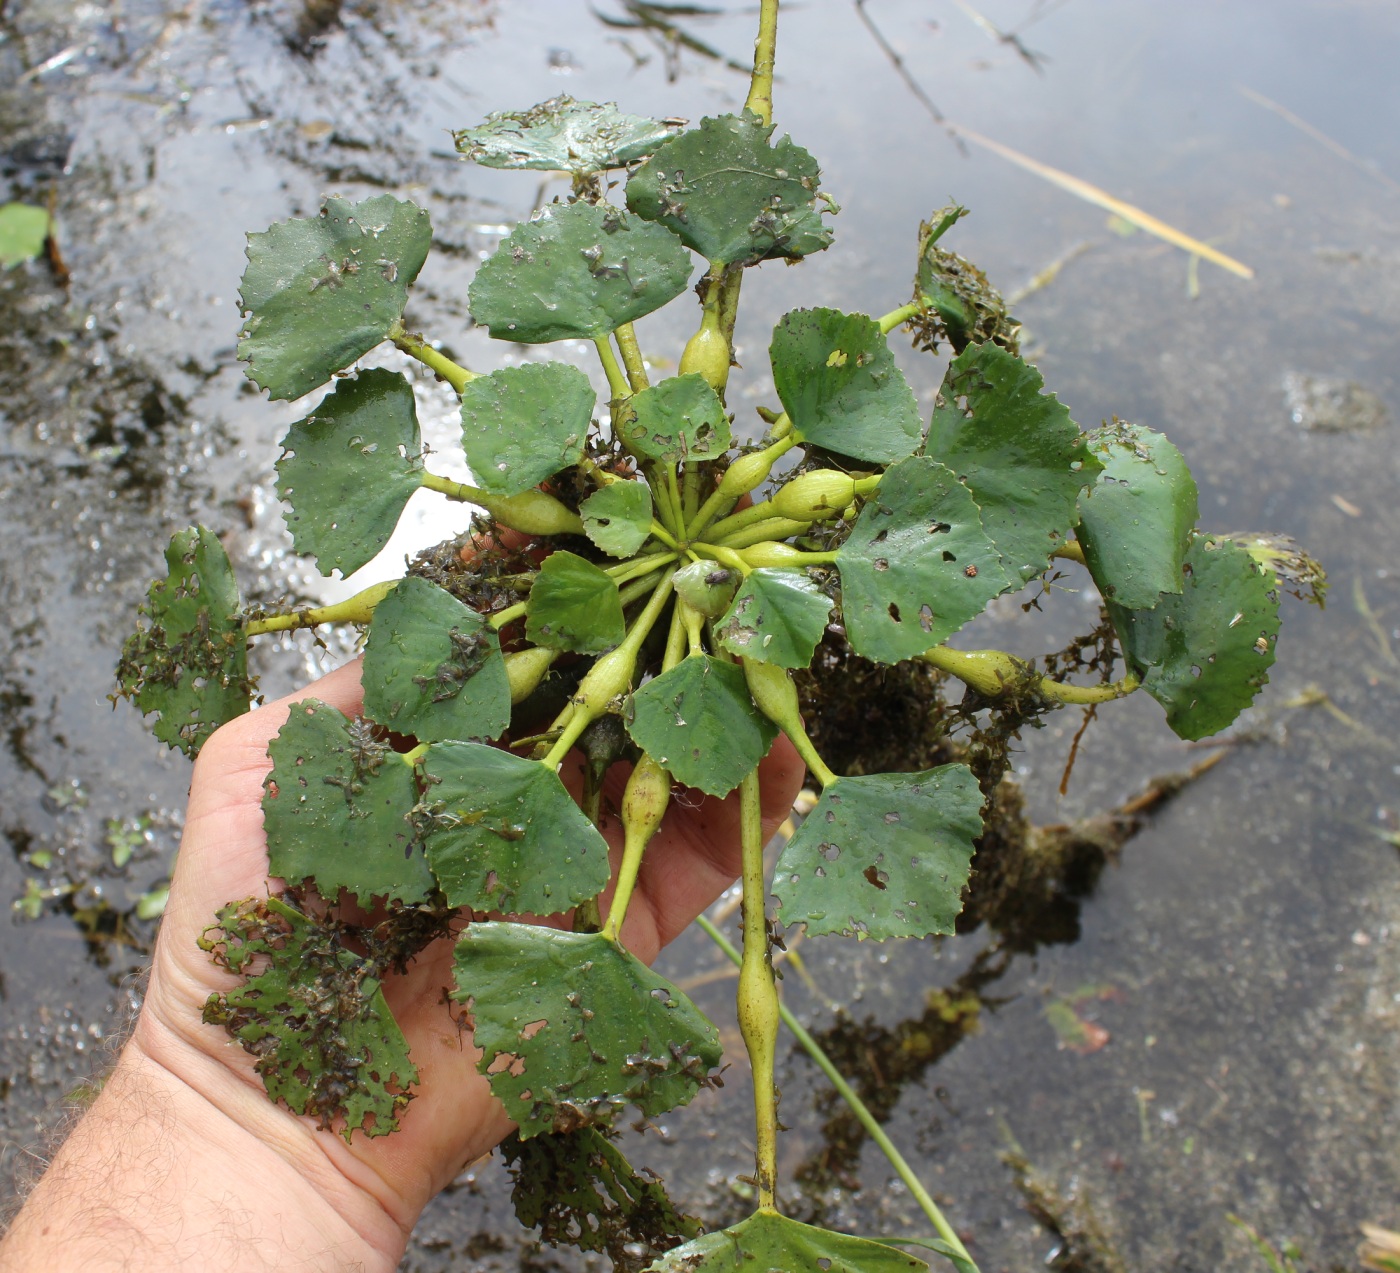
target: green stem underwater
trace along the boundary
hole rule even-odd
[[[954,1230],[879,1122],[813,1037],[787,1007],[779,1001],[778,1009],[781,1020],[791,1031],[799,1044],[827,1078],[887,1159],[940,1236],[965,1264],[967,1273],[978,1273],[977,1267]],[[742,967],[742,956],[706,915],[701,914],[695,922],[735,965]]]

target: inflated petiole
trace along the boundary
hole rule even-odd
[[[769,930],[765,906],[768,893],[764,874],[760,779],[756,767],[740,783],[742,910],[743,946],[737,997],[739,1024],[752,1067],[755,1115],[756,1174],[759,1208],[774,1209],[776,1204],[777,1093],[774,1080],[774,1066],[780,1018],[778,993],[772,963]]]
[[[621,808],[621,819],[624,832],[624,846],[615,890],[602,934],[610,940],[617,941],[635,885],[646,846],[662,824],[669,803],[671,780],[669,773],[649,755],[644,754],[634,768],[625,788]]]
[[[778,665],[745,658],[741,660],[749,690],[755,704],[763,714],[780,727],[792,742],[806,765],[824,788],[838,776],[825,764],[813,745],[802,721],[796,688],[788,671]]]
[[[608,710],[610,704],[630,690],[640,648],[671,598],[673,571],[669,571],[656,585],[646,606],[638,616],[622,642],[616,649],[599,657],[580,683],[569,705],[556,723],[563,726],[561,735],[541,762],[548,768],[556,769],[588,724]]]
[[[249,618],[245,624],[245,634],[250,637],[268,633],[313,627],[323,623],[369,623],[379,602],[399,584],[400,580],[389,580],[374,585],[341,602],[322,607],[312,607],[283,614],[263,615]]]
[[[734,506],[742,496],[755,489],[765,481],[778,459],[797,444],[795,437],[781,439],[762,450],[739,456],[728,468],[712,493],[700,507],[688,526],[687,537],[693,539]],[[764,513],[749,517],[749,522],[773,515],[770,508]],[[743,517],[749,510],[734,516]]]
[[[678,375],[700,374],[715,391],[722,395],[727,384],[731,358],[730,342],[724,331],[722,307],[724,280],[724,267],[713,267],[704,281],[701,325],[687,343],[678,368]]]
[[[739,550],[769,541],[780,541],[796,535],[807,533],[810,529],[810,523],[781,517],[768,517],[723,537],[713,537],[719,546]],[[756,507],[768,508],[767,503]]]
[[[585,532],[581,518],[556,498],[540,490],[532,490],[510,496],[495,495],[435,474],[423,472],[421,482],[423,486],[458,501],[479,505],[501,525],[530,535],[549,536],[568,534],[581,535]]]
[[[560,652],[537,646],[505,654],[504,659],[510,692],[511,705],[519,704],[535,690]]]
[[[1054,702],[1069,705],[1092,705],[1122,698],[1140,688],[1139,678],[1131,673],[1115,682],[1093,686],[1080,686],[1062,683],[1037,672],[1030,664],[1007,653],[995,650],[962,651],[939,645],[919,656],[926,662],[956,677],[987,699],[997,699],[1012,694],[1033,694]]]

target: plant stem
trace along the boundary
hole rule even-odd
[[[817,1042],[786,1006],[779,1001],[779,1013],[782,1021],[792,1032],[803,1049],[823,1073],[886,1157],[943,1240],[966,1262],[971,1273],[977,1273],[976,1266],[953,1229],[878,1121]],[[695,922],[733,963],[742,967],[741,955],[706,915],[701,914]]]
[[[477,378],[480,373],[475,373],[459,365],[435,349],[420,337],[410,335],[397,323],[390,333],[390,339],[399,349],[429,368],[446,381],[460,394],[467,383]]]
[[[882,316],[877,320],[882,333],[886,335],[911,318],[921,313],[924,308],[920,303],[912,302]]]
[[[784,540],[792,536],[810,531],[811,523],[776,517],[769,517],[718,539],[720,546],[738,550],[763,542]]]
[[[556,769],[588,724],[606,711],[611,702],[629,690],[641,646],[664,609],[672,593],[672,570],[653,586],[651,597],[618,647],[597,660],[576,689],[561,734],[541,763],[551,769]],[[564,722],[565,714],[561,713],[559,720]]]
[[[686,657],[687,634],[678,599],[672,610],[667,642],[663,656],[662,671],[668,671],[679,664]]]
[[[773,85],[778,7],[778,0],[761,0],[759,30],[755,45],[755,54],[750,89],[744,108],[757,115],[765,125],[771,125],[773,109]]]
[[[345,622],[363,624],[369,622],[378,603],[398,585],[399,580],[390,580],[375,585],[341,602],[322,607],[314,607],[282,614],[265,615],[249,618],[245,624],[245,635],[251,637],[268,633],[311,627],[324,623]]]
[[[748,688],[756,706],[787,735],[808,768],[824,788],[838,777],[823,761],[810,739],[802,719],[796,687],[788,671],[776,665],[744,657],[742,663]]]
[[[604,573],[616,581],[625,582],[624,575],[629,579],[633,577],[632,572],[644,564],[652,570],[657,569],[676,559],[675,551],[655,553],[629,559],[612,566],[604,568]]]
[[[1138,677],[1131,673],[1116,682],[1094,686],[1080,686],[1062,683],[1036,672],[1030,664],[1004,652],[995,650],[962,651],[939,645],[923,653],[920,657],[926,662],[955,676],[984,697],[995,699],[1010,693],[1033,693],[1055,702],[1070,705],[1092,705],[1122,698],[1138,689],[1140,684]]]
[[[680,551],[680,543],[659,520],[653,519],[651,527],[651,534],[676,552]]]
[[[723,304],[724,271],[718,267],[713,267],[705,279],[702,297],[702,318],[700,326],[687,343],[677,371],[682,375],[694,373],[702,375],[714,390],[722,396],[728,379],[732,348],[724,331]]]
[[[683,495],[681,506],[683,525],[687,526],[695,516],[699,506],[699,496],[701,472],[701,466],[696,460],[683,464]]]
[[[611,395],[611,405],[614,409],[621,403],[631,397],[632,391],[607,335],[595,337],[594,342],[609,384]]]
[[[525,616],[527,609],[527,602],[519,602],[503,609],[490,616],[487,621],[498,631],[505,626]]]
[[[703,643],[704,616],[682,599],[678,598],[676,603],[685,631],[690,654],[695,655],[704,653]]]
[[[644,359],[637,340],[633,324],[628,322],[616,329],[615,336],[631,389],[634,394],[650,386]]]
[[[692,546],[696,551],[739,571],[746,579],[753,569],[746,560],[733,550],[726,547],[704,543],[697,543]]]

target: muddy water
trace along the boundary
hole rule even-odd
[[[1351,1266],[1358,1221],[1400,1222],[1400,1161],[1393,1147],[1400,995],[1400,860],[1384,836],[1400,828],[1400,752],[1391,715],[1400,694],[1400,514],[1393,433],[1400,400],[1394,351],[1400,326],[1400,101],[1390,89],[1400,30],[1392,5],[1362,2],[1259,5],[1043,4],[1021,38],[1045,59],[1039,71],[952,5],[872,2],[869,11],[945,115],[1131,200],[1252,265],[1249,284],[1136,233],[982,150],[958,151],[898,80],[850,5],[824,0],[786,14],[780,49],[779,122],[818,155],[841,212],[834,249],[798,270],[769,265],[746,285],[739,409],[773,399],[762,356],[773,319],[797,303],[882,311],[903,300],[916,221],[951,196],[974,209],[955,244],[1010,292],[1067,254],[1059,276],[1016,306],[1046,379],[1086,427],[1113,413],[1171,433],[1197,471],[1208,528],[1283,530],[1311,546],[1334,579],[1326,613],[1291,602],[1273,681],[1222,763],[1158,813],[1077,912],[1078,939],[1000,960],[981,937],[887,948],[821,941],[801,948],[812,983],[787,975],[788,1000],[877,1095],[896,1137],[940,1197],[985,1270],[1033,1268],[1058,1242],[1027,1214],[1001,1155],[1012,1136],[1081,1228],[1087,1210],[1132,1270],[1262,1268],[1226,1213],[1301,1245],[1313,1267]],[[0,275],[0,724],[0,898],[29,898],[39,917],[0,924],[0,1170],[21,1178],[132,1009],[149,922],[117,919],[166,876],[189,772],[105,699],[115,653],[169,532],[197,518],[230,537],[245,590],[256,598],[327,591],[285,547],[270,491],[277,440],[297,412],[249,393],[232,359],[243,230],[313,210],[322,191],[397,190],[430,208],[438,240],[411,318],[475,366],[499,355],[467,327],[463,298],[473,264],[538,197],[532,177],[470,170],[447,157],[446,129],[561,92],[687,117],[738,107],[744,78],[650,33],[602,25],[583,4],[405,0],[359,5],[133,0],[117,6],[14,0],[0,10],[0,198],[57,196],[68,289],[37,263]],[[1120,802],[1151,777],[1202,757],[1172,739],[1153,704],[1128,700],[1090,728],[1066,798],[1056,795],[1074,717],[1026,737],[1017,768],[1040,821],[1068,820]],[[797,1053],[784,1060],[785,1171],[825,1181],[792,1205],[860,1233],[920,1233],[925,1225],[869,1146],[832,1147],[821,1131],[832,1111],[812,1067]],[[630,1147],[714,1220],[739,1213],[748,1159],[742,1051],[735,1047],[725,1103],[706,1098]],[[408,1268],[570,1269],[584,1263],[534,1249],[513,1224],[498,1168],[482,1165],[424,1218]],[[1033,654],[1091,626],[1094,602],[1068,574],[1031,613],[1007,602],[965,640]],[[1390,418],[1365,432],[1321,431],[1294,417],[1306,377],[1323,381]],[[701,939],[680,942],[665,964],[723,1024],[733,986]],[[693,32],[726,56],[746,57],[749,16],[698,21]],[[268,665],[266,688],[285,686],[336,654],[296,646]],[[675,356],[684,323],[663,318],[641,326],[647,350]],[[449,403],[425,383],[423,412],[446,446]],[[984,14],[1006,29],[1026,18],[1025,6],[987,3]],[[917,391],[931,395],[941,368],[907,359]],[[1258,101],[1261,94],[1327,135],[1331,148]],[[456,529],[425,509],[414,512],[419,535]],[[117,870],[113,844],[136,846]]]

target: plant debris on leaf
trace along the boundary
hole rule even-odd
[[[839,777],[823,790],[820,800],[784,848],[774,869],[773,890],[780,900],[779,916],[784,923],[803,923],[811,935],[837,933],[878,940],[952,933],[969,873],[975,840],[982,830],[982,793],[970,769],[956,763],[921,772]]]
[[[461,392],[462,445],[477,483],[488,491],[508,496],[523,493],[561,470],[577,463],[583,454],[596,396],[587,376],[577,368],[560,362],[543,362],[505,368],[470,381]]]
[[[518,225],[490,258],[480,266],[469,287],[471,316],[496,338],[525,343],[541,343],[573,338],[594,339],[661,307],[685,290],[693,268],[692,259],[674,234],[613,208],[580,203],[547,206],[535,219]]]
[[[923,432],[918,405],[876,321],[862,314],[846,314],[833,309],[792,310],[775,327],[769,351],[776,390],[799,435],[806,441],[850,458],[875,463],[891,463],[912,454],[921,444]]]
[[[285,724],[268,746],[273,766],[266,779],[262,804],[271,873],[293,884],[312,879],[322,896],[333,902],[342,888],[349,890],[365,907],[376,897],[411,903],[426,900],[434,885],[410,818],[419,798],[411,769],[366,720],[351,720],[334,707],[310,698],[294,704]]]
[[[321,385],[385,339],[402,316],[409,287],[419,273],[431,245],[431,229],[427,213],[413,204],[382,193],[355,204],[334,196],[327,198],[318,217],[290,219],[248,236],[248,265],[242,278],[240,304],[247,317],[238,346],[238,357],[249,364],[247,375],[276,399],[296,399]]]
[[[609,877],[607,844],[571,798],[556,773],[540,764],[479,743],[443,742],[431,745],[422,766],[428,787],[416,816],[431,867],[447,900],[453,906],[548,915],[561,912],[601,892]]]
[[[377,605],[368,630],[363,675],[365,712],[380,724],[421,741],[499,737],[509,724],[511,706],[509,681],[496,630],[482,616],[427,579],[412,577],[400,581]]]
[[[343,946],[337,925],[315,921],[277,898],[234,903],[219,910],[216,924],[199,942],[220,966],[247,979],[236,990],[211,995],[204,1008],[204,1022],[223,1026],[252,1056],[270,1097],[298,1114],[316,1118],[322,1129],[338,1128],[348,1141],[356,1129],[374,1138],[395,1131],[418,1075],[408,1056],[407,1043],[389,1009],[371,963]]]
[[[141,612],[146,619],[124,643],[116,672],[119,695],[130,699],[143,714],[156,714],[152,729],[158,739],[194,757],[217,727],[248,710],[257,683],[248,675],[246,645],[239,593],[228,557],[216,535],[201,526],[177,532],[166,550],[167,578],[153,582]]]
[[[388,542],[410,497],[422,484],[421,440],[412,388],[402,374],[381,369],[368,369],[338,383],[307,417],[293,424],[282,443],[283,454],[276,464],[278,491],[285,504],[283,515],[297,552],[314,557],[323,575],[338,569],[346,577],[368,563]]]
[[[813,156],[786,137],[770,146],[773,127],[761,124],[754,115],[712,117],[661,146],[628,180],[626,205],[637,214],[668,228],[714,266],[747,266],[771,258],[797,259],[828,247],[833,238],[817,206],[819,169]]]
[[[920,305],[923,312],[908,320],[916,347],[937,354],[941,342],[949,344],[955,355],[962,353],[969,344],[993,342],[1014,355],[1019,354],[1020,324],[1007,313],[1005,301],[978,267],[963,257],[938,246],[942,235],[968,211],[954,204],[938,211],[930,222],[921,222],[919,234],[920,251],[913,292],[914,303]]]
[[[637,162],[651,154],[657,146],[676,134],[679,126],[621,112],[614,103],[599,104],[559,95],[524,111],[492,112],[483,124],[452,133],[457,150],[468,159],[491,168],[570,172],[580,177]]]
[[[638,1173],[604,1132],[590,1125],[571,1132],[543,1134],[525,1140],[512,1134],[501,1145],[502,1157],[512,1177],[512,1200],[518,1220],[527,1228],[539,1228],[541,1241],[553,1246],[570,1245],[587,1252],[606,1252],[615,1270],[633,1273],[656,1256],[700,1234],[700,1222],[677,1211],[658,1176],[645,1169]]]
[[[947,466],[926,457],[911,457],[890,467],[845,541],[836,552],[842,587],[842,611],[852,649],[876,662],[897,663],[944,641],[985,608],[989,601],[1011,585],[997,549],[983,529],[981,514],[972,496]]]
[[[693,655],[647,683],[632,695],[627,712],[627,730],[636,743],[680,782],[715,796],[723,796],[735,788],[769,751],[778,728],[753,705],[742,668],[707,654]]]
[[[1043,393],[1044,383],[1035,367],[994,344],[970,345],[948,368],[930,424],[925,453],[947,465],[965,483],[979,506],[986,533],[1001,551],[1009,577],[1027,582],[1045,570],[1053,550],[1062,543],[1077,519],[1076,503],[1081,490],[1095,479],[1100,467],[1064,406],[1052,394]]]
[[[608,1125],[630,1104],[652,1117],[686,1103],[707,1083],[722,1054],[716,1029],[683,993],[602,934],[571,933],[505,922],[469,924],[457,944],[457,998],[469,1005],[475,1044],[484,1054],[478,1065],[526,1139],[547,1132]]]

